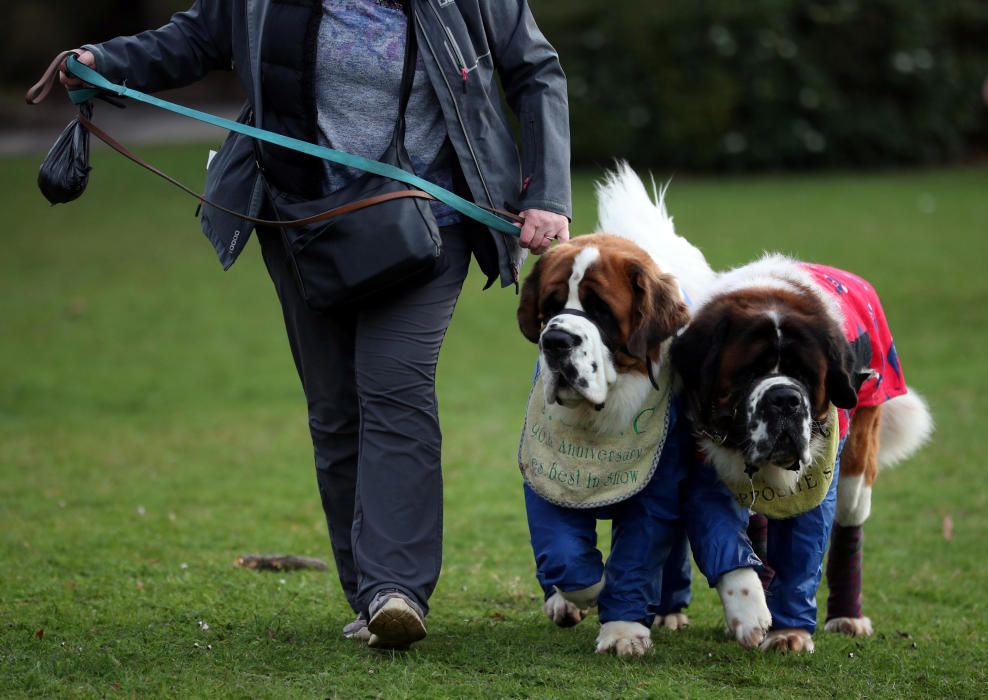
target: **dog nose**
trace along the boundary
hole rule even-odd
[[[802,396],[800,392],[794,388],[789,386],[781,386],[770,389],[766,394],[764,400],[767,406],[772,408],[781,414],[790,414],[798,411],[802,404]]]
[[[581,340],[579,337],[567,331],[560,329],[549,329],[544,332],[541,337],[541,345],[544,352],[551,353],[559,353],[564,352],[573,348],[580,344]]]

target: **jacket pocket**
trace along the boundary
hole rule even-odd
[[[543,146],[540,132],[535,115],[531,111],[523,113],[522,120],[522,180],[520,188],[522,197],[530,185],[543,158]]]
[[[453,73],[465,93],[470,76],[477,68],[480,62],[485,59],[490,59],[491,55],[489,50],[479,55],[469,40],[462,41],[457,39],[455,31],[444,21],[442,16],[430,1],[429,6],[435,16],[436,21],[443,30],[443,44],[448,61]]]
[[[258,190],[258,171],[254,154],[253,139],[232,131],[208,166],[204,191],[205,198],[233,211],[255,217],[259,214],[261,203]],[[200,223],[204,233],[213,244],[224,267],[229,267],[243,248],[254,225],[242,217],[228,213],[207,204],[202,204]],[[246,106],[237,120],[241,123],[248,123],[250,112]]]

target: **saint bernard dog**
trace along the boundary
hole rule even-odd
[[[579,623],[595,603],[602,621],[595,650],[624,656],[641,656],[651,649],[650,626],[681,627],[689,622],[682,610],[689,601],[689,563],[678,486],[686,480],[694,452],[692,431],[672,391],[668,350],[674,336],[689,320],[687,300],[698,296],[714,276],[700,251],[676,234],[659,191],[653,199],[635,173],[624,163],[597,190],[601,233],[582,236],[548,251],[534,265],[522,288],[517,315],[521,333],[539,348],[539,359],[518,460],[525,479],[525,498],[538,577],[546,596],[543,611],[561,627]],[[605,564],[596,545],[596,520],[612,520],[612,551]],[[563,487],[587,490],[612,484],[618,489],[576,504],[554,489]],[[645,421],[660,441],[633,442],[636,438],[649,435]],[[547,485],[536,484],[539,475]]]
[[[934,425],[923,398],[906,387],[885,314],[871,285],[856,275],[830,267],[804,263],[781,255],[769,254],[756,261],[723,273],[695,299],[691,324],[673,343],[671,353],[701,448],[709,464],[690,487],[690,539],[698,566],[720,595],[729,627],[744,646],[812,652],[816,618],[815,597],[829,540],[827,573],[830,592],[825,629],[856,636],[872,634],[871,621],[860,612],[862,527],[870,512],[872,489],[880,468],[907,458],[927,440]],[[752,594],[767,585],[769,610]],[[744,535],[747,525],[754,544]]]

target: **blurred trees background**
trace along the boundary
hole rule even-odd
[[[988,112],[982,92],[988,76],[988,2],[981,0],[672,0],[638,3],[597,0],[541,0],[537,15],[552,37],[569,75],[575,153],[601,162],[617,154],[648,162],[684,167],[746,169],[936,163],[984,153],[988,142]]]
[[[599,0],[530,0],[538,21],[559,52],[570,80],[574,161],[603,164],[618,156],[675,168],[732,170],[903,165],[947,162],[988,155],[988,0],[664,0],[660,2]],[[59,49],[160,25],[173,10],[187,7],[192,0],[135,0],[131,2],[43,0],[6,0],[8,38],[0,47],[0,81],[24,87]]]
[[[191,5],[193,0],[4,0],[4,40],[0,45],[0,79],[5,83],[36,77],[59,50],[75,47],[82,43],[94,43],[123,34],[130,34],[162,25],[173,12]]]

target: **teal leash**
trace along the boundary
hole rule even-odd
[[[68,91],[70,98],[75,105],[86,102],[105,93],[137,101],[279,146],[287,148],[325,160],[397,180],[428,193],[462,214],[500,232],[518,237],[521,231],[517,225],[435,184],[395,166],[272,132],[167,101],[109,81],[96,71],[80,63],[73,54],[65,61],[68,72],[95,87]]]

